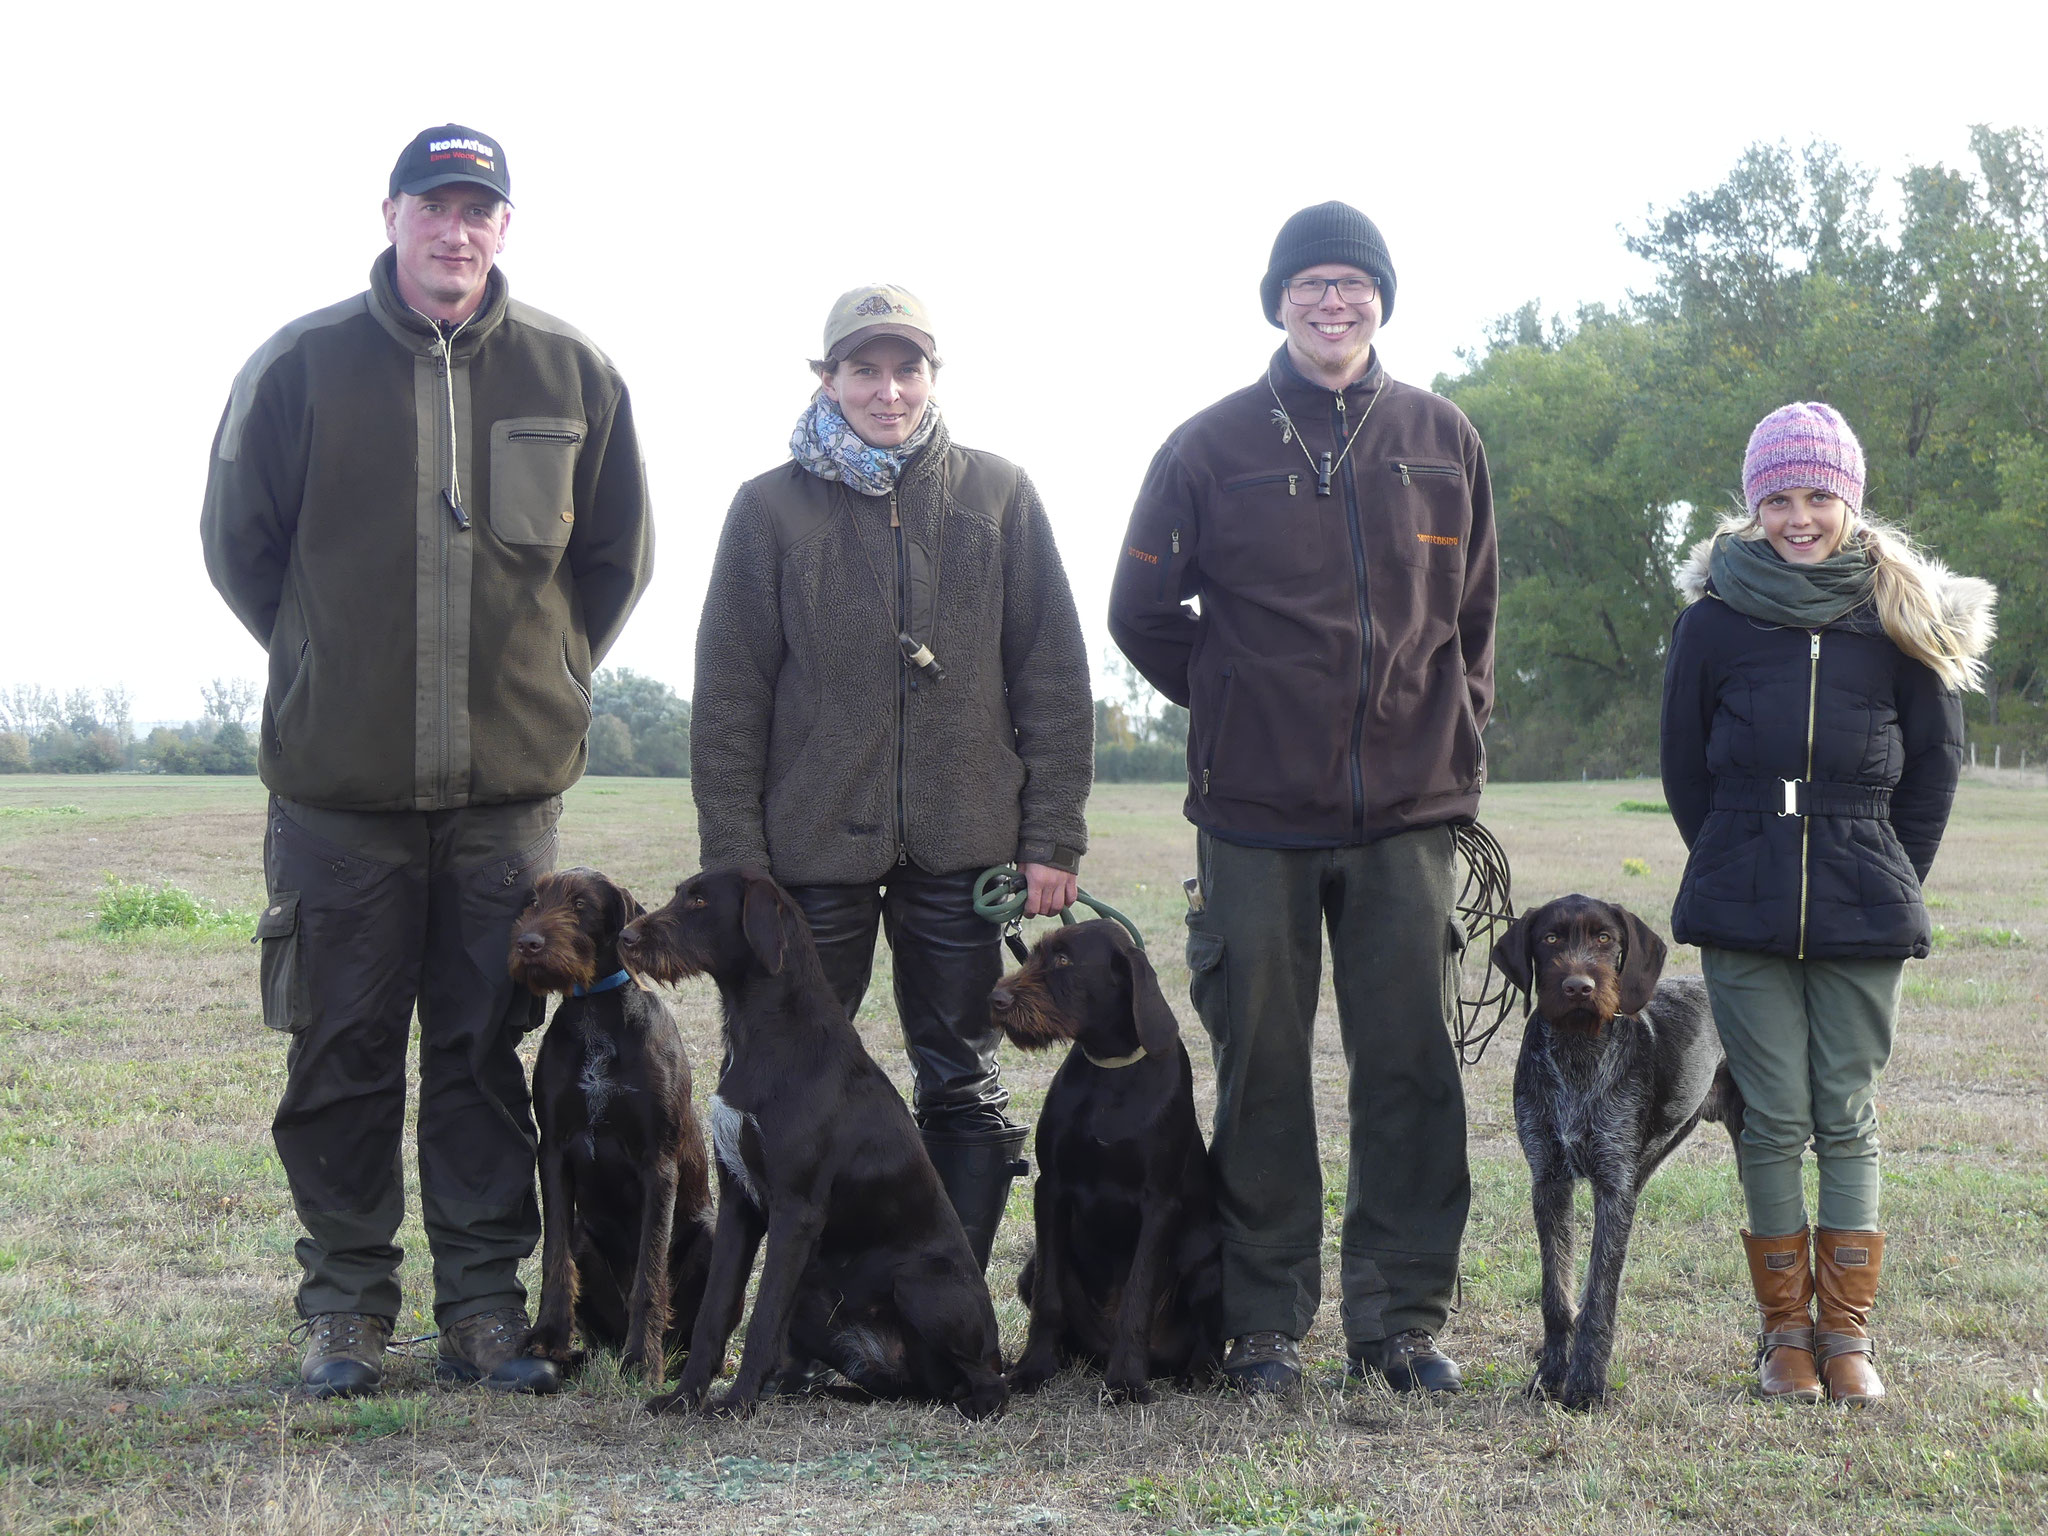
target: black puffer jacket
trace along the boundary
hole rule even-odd
[[[1892,643],[1867,605],[1820,629],[1784,627],[1748,617],[1721,600],[1707,581],[1704,543],[1680,580],[1691,600],[1674,627],[1666,674],[1661,733],[1662,774],[1667,801],[1691,852],[1671,918],[1679,941],[1812,959],[1926,957],[1931,930],[1921,893],[1948,818],[1961,768],[1961,696]],[[1948,607],[1988,638],[1993,590],[1983,582],[1952,575],[1930,561],[1926,579]],[[1781,815],[1787,779],[1796,781],[1802,815]]]

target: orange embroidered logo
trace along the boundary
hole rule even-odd
[[[1421,542],[1443,546],[1456,547],[1460,542],[1457,536],[1423,533],[1415,535]]]
[[[1134,546],[1129,546],[1126,551],[1130,556],[1151,564],[1158,564],[1160,559],[1157,555],[1144,551]]]

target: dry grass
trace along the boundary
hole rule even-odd
[[[1467,1080],[1476,1186],[1462,1309],[1447,1336],[1472,1385],[1451,1403],[1414,1403],[1343,1382],[1333,1307],[1306,1345],[1313,1385],[1291,1404],[1168,1394],[1151,1409],[1105,1408],[1090,1383],[1067,1376],[993,1425],[968,1426],[948,1411],[779,1405],[745,1426],[647,1419],[605,1362],[561,1399],[517,1402],[432,1385],[429,1343],[368,1403],[306,1404],[289,1396],[293,1219],[267,1133],[284,1053],[257,1019],[254,950],[232,932],[105,937],[92,914],[105,879],[178,886],[224,911],[258,905],[261,796],[251,781],[10,778],[0,787],[0,1173],[0,1527],[10,1530],[387,1531],[1329,1531],[1438,1533],[1662,1530],[2028,1532],[2048,1528],[2048,1161],[2041,1092],[2048,1081],[2048,791],[1989,773],[1967,783],[1931,892],[1945,940],[1909,977],[1898,1055],[1883,1087],[1891,1257],[1880,1321],[1892,1405],[1865,1416],[1762,1407],[1744,1395],[1749,1316],[1735,1235],[1740,1218],[1725,1141],[1699,1136],[1651,1186],[1631,1263],[1612,1407],[1570,1417],[1520,1396],[1538,1326],[1525,1178],[1511,1132],[1512,1025]],[[1620,807],[1658,797],[1654,784],[1505,785],[1488,792],[1486,818],[1513,858],[1521,903],[1577,888],[1625,901],[1663,925],[1683,858],[1668,819]],[[1179,927],[1193,838],[1168,787],[1105,785],[1096,794],[1088,887],[1137,918],[1189,1027]],[[598,779],[570,795],[562,852],[655,897],[695,856],[687,785]],[[1029,1226],[1021,1190],[991,1266],[1006,1343],[1019,1346],[1025,1321],[1010,1289]],[[1319,1075],[1327,1166],[1339,1168],[1341,1064],[1330,1014]],[[674,997],[695,1061],[715,1061],[716,1014],[701,986]],[[872,1047],[902,1080],[884,967],[861,1020]],[[1054,1061],[1012,1054],[1005,1067],[1021,1112],[1034,1112]],[[425,1295],[424,1244],[408,1223],[407,1295]]]

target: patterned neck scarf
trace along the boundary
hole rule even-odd
[[[1714,540],[1708,570],[1716,592],[1740,613],[1767,622],[1808,629],[1834,622],[1868,598],[1875,573],[1861,540],[1852,540],[1827,559],[1812,565],[1796,565],[1782,559],[1765,539],[1742,539],[1726,534]]]
[[[893,491],[904,465],[931,440],[940,418],[936,401],[928,401],[920,424],[901,445],[878,448],[863,441],[846,420],[836,404],[820,390],[801,415],[790,440],[791,453],[799,466],[825,480],[843,482],[861,495],[876,496]]]

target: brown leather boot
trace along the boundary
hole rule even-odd
[[[1866,1406],[1882,1400],[1887,1392],[1874,1364],[1874,1349],[1867,1326],[1879,1281],[1886,1235],[1881,1232],[1814,1230],[1818,1308],[1817,1353],[1829,1400],[1847,1406]]]
[[[1758,1392],[1759,1397],[1817,1403],[1823,1394],[1816,1371],[1814,1322],[1810,1309],[1815,1293],[1807,1227],[1780,1237],[1759,1238],[1746,1231],[1741,1232],[1762,1321],[1757,1350]]]

